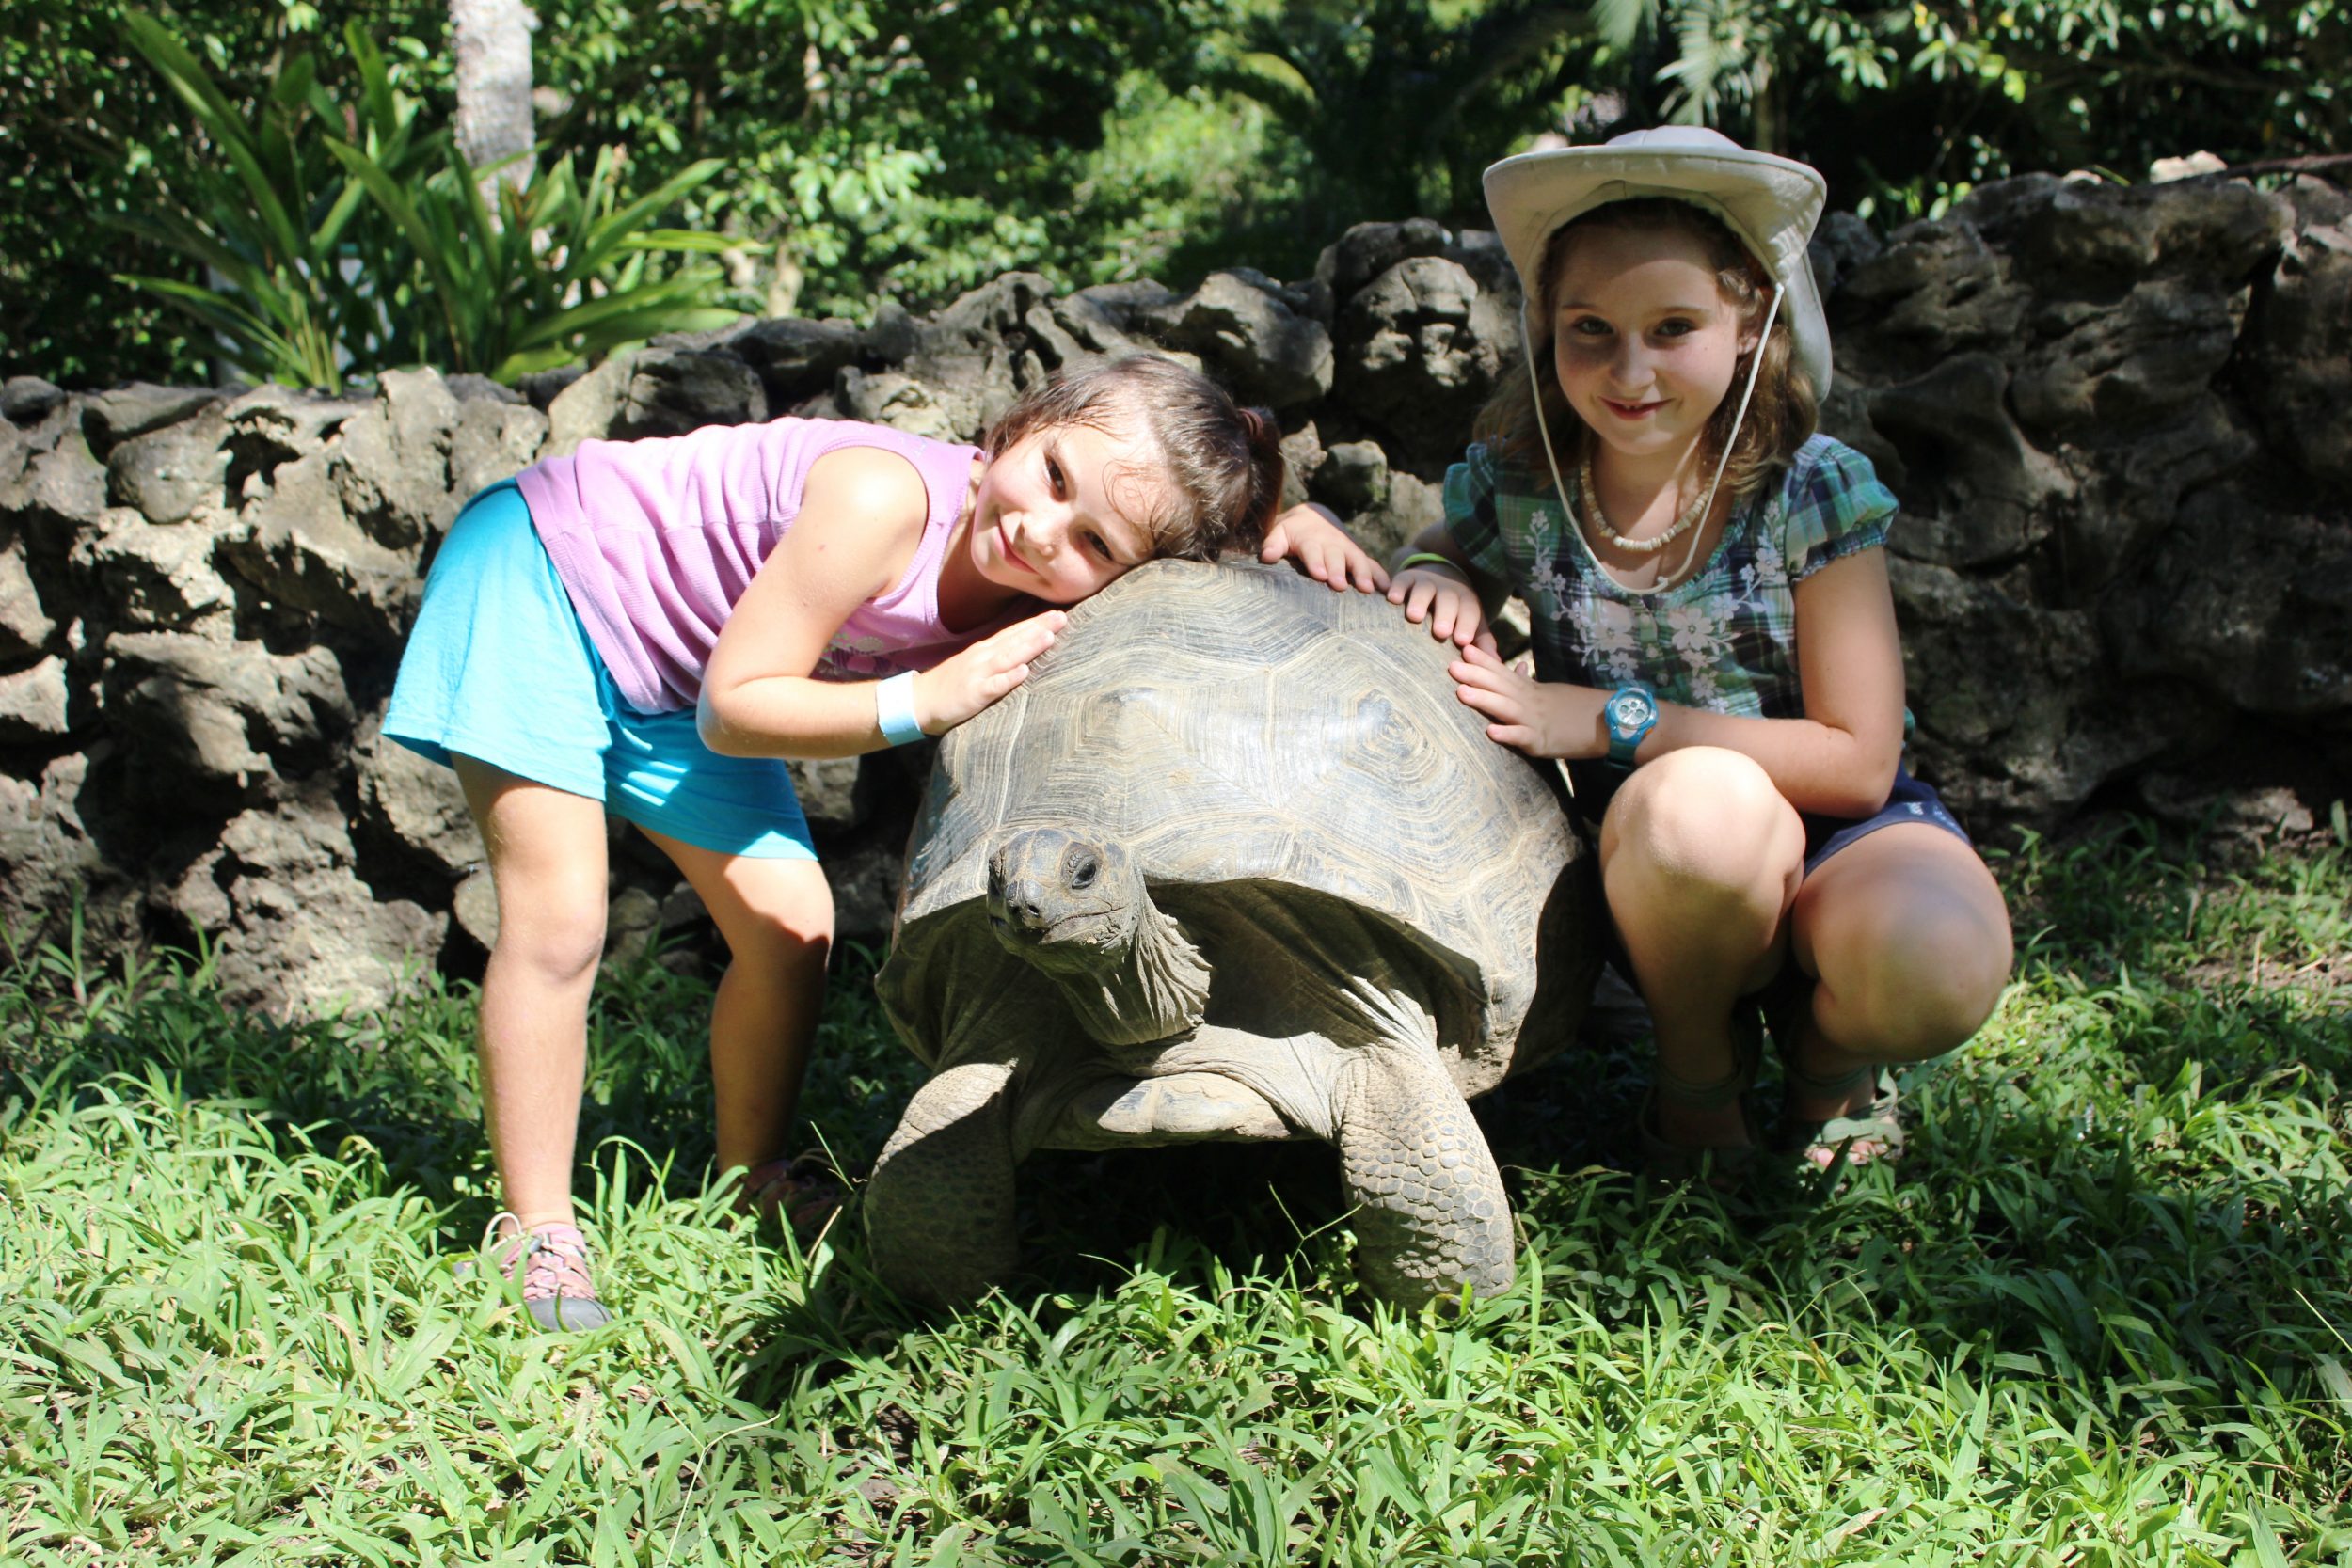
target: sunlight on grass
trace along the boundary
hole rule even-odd
[[[1377,1310],[1352,1293],[1339,1190],[1314,1149],[1041,1157],[1024,1170],[1030,1275],[964,1317],[927,1317],[891,1298],[867,1274],[853,1215],[804,1259],[707,1194],[706,987],[648,963],[599,988],[580,1188],[618,1320],[594,1336],[536,1337],[499,1285],[454,1277],[493,1208],[471,1076],[469,996],[431,987],[389,1013],[284,1028],[224,1010],[199,963],[104,968],[51,951],[0,974],[0,1529],[8,1559],[34,1563],[1925,1563],[2198,1565],[2352,1564],[2352,1213],[2343,1135],[2352,1053],[2352,868],[2340,846],[2223,875],[2132,832],[2058,852],[2033,846],[2000,867],[2018,907],[2020,974],[1980,1040],[1911,1079],[1911,1155],[1820,1194],[1801,1177],[1731,1198],[1643,1183],[1597,1160],[1635,1086],[1627,1062],[1541,1072],[1481,1106],[1515,1185],[1526,1238],[1518,1287],[1453,1319]],[[879,1021],[864,970],[839,982],[809,1096],[814,1120],[848,1159],[872,1155],[918,1074]]]

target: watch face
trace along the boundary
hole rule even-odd
[[[1654,717],[1655,709],[1649,700],[1640,693],[1629,691],[1616,694],[1608,703],[1609,721],[1613,729],[1629,733],[1639,728]]]

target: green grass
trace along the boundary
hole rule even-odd
[[[701,1190],[709,1148],[699,1039],[708,990],[650,963],[601,988],[583,1132],[588,1217],[608,1249],[614,1327],[574,1338],[533,1336],[499,1289],[452,1276],[493,1209],[469,1072],[470,996],[431,988],[391,1012],[287,1029],[223,1009],[198,962],[129,967],[28,955],[0,981],[0,1559],[29,1563],[1712,1563],[2352,1564],[2352,1193],[2346,1186],[2344,1088],[2352,1077],[2352,857],[2331,844],[2224,873],[2130,829],[2060,852],[2036,845],[2001,866],[2019,911],[2020,976],[1979,1041],[1912,1081],[1913,1150],[1900,1168],[1728,1198],[1642,1183],[1602,1163],[1639,1084],[1635,1061],[1588,1059],[1535,1075],[1481,1105],[1526,1226],[1519,1286],[1451,1320],[1374,1309],[1353,1294],[1332,1162],[1317,1148],[1040,1157],[1024,1171],[1031,1275],[964,1317],[927,1319],[871,1280],[852,1225],[805,1259],[742,1227]],[[854,974],[836,992],[809,1104],[837,1148],[870,1155],[915,1077]]]

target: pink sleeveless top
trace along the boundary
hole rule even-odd
[[[694,706],[716,638],[740,596],[797,515],[809,468],[819,456],[845,446],[872,447],[898,452],[914,464],[930,495],[922,542],[900,582],[855,610],[832,640],[815,673],[821,678],[868,678],[929,667],[997,628],[1002,620],[959,635],[941,624],[936,593],[944,549],[963,507],[977,450],[862,422],[786,418],[756,425],[704,427],[682,436],[583,443],[572,456],[543,460],[516,477],[533,525],[586,631],[628,705],[646,713]]]

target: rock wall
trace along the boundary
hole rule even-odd
[[[431,552],[468,493],[590,436],[659,435],[793,413],[873,420],[932,436],[972,438],[1024,388],[1060,366],[1150,344],[1190,357],[1283,418],[1295,495],[1327,502],[1384,549],[1438,515],[1438,482],[1515,346],[1513,278],[1494,238],[1415,221],[1353,229],[1304,283],[1223,271],[1184,295],[1145,283],[1054,295],[1035,276],[1011,274],[924,319],[884,305],[871,326],[784,319],[684,339],[509,390],[474,377],[389,372],[365,396],[130,387],[75,395],[22,376],[0,388],[0,915],[19,936],[56,937],[75,913],[104,942],[207,934],[232,993],[269,1008],[373,1000],[420,962],[476,970],[497,919],[478,845],[451,776],[380,740],[376,728]],[[1824,426],[1870,454],[1907,507],[1892,546],[1921,767],[1979,828],[2056,823],[2098,797],[2192,809],[2218,790],[2265,790],[2264,811],[2326,805],[2352,764],[2352,196],[2310,179],[2279,195],[2210,179],[2137,190],[2033,177],[1984,188],[1945,218],[1880,237],[1848,214],[1830,218],[1814,250],[1836,335],[1837,374]],[[884,937],[906,820],[926,758],[913,751],[798,769],[850,940]],[[657,852],[615,833],[612,947],[632,952],[663,929],[707,947],[698,905]]]

